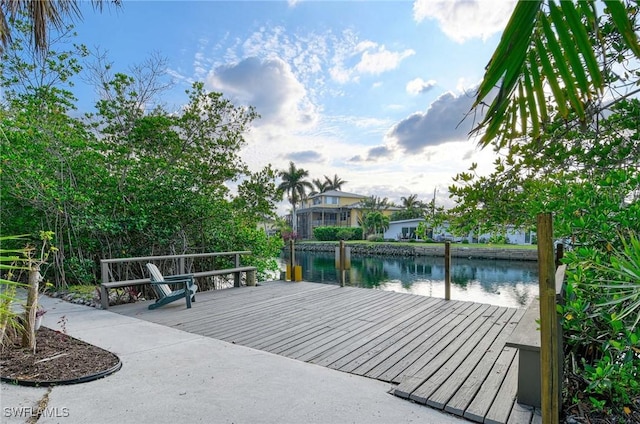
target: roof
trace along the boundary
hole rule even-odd
[[[356,198],[367,198],[367,196],[352,193],[344,192],[336,190],[330,190],[323,192],[308,196],[309,199],[322,196],[345,197]]]

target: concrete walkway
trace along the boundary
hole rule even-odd
[[[43,296],[40,302],[48,312],[44,317],[44,325],[54,329],[61,329],[57,323],[62,316],[66,317],[67,334],[115,353],[124,364],[121,370],[105,378],[87,383],[49,388],[35,388],[0,384],[2,423],[24,423],[43,398],[48,396],[47,409],[37,423],[237,423],[364,423],[463,423],[460,419],[395,397],[388,393],[393,388],[389,384],[205,337],[110,312],[73,304]]]

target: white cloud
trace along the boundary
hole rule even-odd
[[[389,141],[408,153],[418,153],[428,146],[435,146],[449,142],[466,140],[473,123],[472,117],[464,119],[469,111],[474,100],[473,96],[465,94],[457,95],[448,91],[439,97],[429,106],[427,112],[416,112],[394,125],[386,136]]]
[[[435,86],[436,82],[435,80],[431,80],[425,81],[421,78],[415,78],[407,83],[406,88],[407,93],[411,95],[416,95],[424,93],[431,90]]]
[[[355,70],[360,73],[378,75],[386,71],[392,70],[397,68],[402,60],[415,54],[415,51],[408,49],[401,52],[393,52],[386,50],[385,46],[381,46],[377,50],[372,52],[368,51],[363,52],[360,62],[356,65]]]
[[[261,119],[255,122],[255,126],[268,125],[284,125],[301,128],[311,125],[317,120],[317,114],[316,107],[309,101],[305,88],[296,78],[288,64],[279,58],[261,60],[255,57],[250,57],[237,63],[220,66],[211,71],[207,78],[207,88],[221,92],[242,104],[255,106],[257,112],[261,115]]]
[[[329,71],[331,78],[335,81],[342,84],[352,81],[358,82],[363,75],[378,75],[398,68],[403,60],[414,55],[415,51],[411,49],[406,49],[402,51],[393,51],[389,50],[384,46],[371,41],[363,41],[355,43],[351,35],[347,33],[342,41],[341,45],[336,47],[332,61],[333,65]]]
[[[494,34],[503,30],[515,6],[516,1],[498,0],[415,0],[413,8],[414,18],[418,23],[428,18],[437,20],[442,31],[454,41],[462,43],[473,38],[481,38],[485,40]]]

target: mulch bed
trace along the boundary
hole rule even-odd
[[[0,351],[0,375],[4,381],[8,381],[28,385],[72,384],[95,379],[109,374],[118,370],[121,364],[119,358],[112,353],[95,346],[76,339],[61,332],[44,327],[40,327],[36,334],[36,352],[20,347],[19,339],[3,346]]]

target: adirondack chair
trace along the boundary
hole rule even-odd
[[[191,302],[195,300],[195,294],[198,288],[194,281],[193,274],[176,275],[164,277],[156,265],[147,262],[146,266],[151,276],[150,281],[152,287],[157,296],[157,301],[153,304],[149,305],[148,309],[154,309],[185,297],[187,308],[191,308]],[[182,288],[174,290],[170,288],[169,284],[175,284],[182,285]]]

